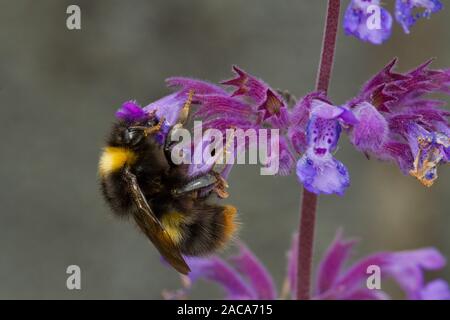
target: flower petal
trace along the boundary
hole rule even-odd
[[[279,153],[280,157],[279,162],[279,174],[283,176],[287,176],[290,175],[295,163],[295,159],[290,150],[287,143],[285,138],[284,137],[280,137],[280,149]]]
[[[291,126],[288,131],[288,137],[292,145],[294,150],[299,154],[301,154],[305,152],[307,148],[307,135],[305,131],[305,130],[298,126]]]
[[[401,24],[403,28],[405,33],[410,33],[410,27],[415,24],[416,21],[421,18],[429,18],[432,13],[435,13],[441,10],[443,6],[439,0],[396,0],[395,16],[397,21]],[[414,8],[422,8],[425,10],[421,13],[414,14]]]
[[[236,87],[236,89],[232,95],[233,96],[244,96],[249,97],[256,103],[261,103],[266,97],[266,92],[269,86],[261,80],[249,74],[243,70],[236,66],[233,66],[233,70],[237,76],[235,78],[227,80],[221,82],[222,84]]]
[[[167,79],[166,78],[166,83],[169,87],[173,88],[177,88],[180,92],[193,90],[195,94],[218,94],[227,95],[226,91],[220,87],[211,83],[204,81],[190,78],[182,77],[172,77]]]
[[[144,110],[148,112],[155,110],[158,117],[164,117],[168,126],[172,126],[177,123],[180,112],[184,105],[192,98],[191,94],[227,94],[226,91],[219,87],[210,83],[195,79],[180,77],[173,77],[166,80],[167,85],[170,87],[176,87],[180,89],[176,92],[164,97],[146,106]]]
[[[277,298],[277,294],[275,286],[272,278],[265,267],[251,251],[244,245],[240,243],[240,250],[239,255],[230,258],[230,261],[235,268],[240,272],[240,274],[246,277],[253,288],[257,299],[266,300],[273,300]]]
[[[211,135],[203,134],[198,141],[193,141],[191,146],[185,146],[191,149],[183,152],[185,155],[189,155],[191,160],[188,166],[187,175],[190,177],[199,177],[199,176],[209,172],[213,169],[216,163],[219,156],[224,154],[223,153],[224,142],[222,140],[222,144],[215,145],[216,142],[214,137]],[[208,152],[210,147],[217,147],[217,149],[222,148],[219,150],[215,150],[216,152],[215,156],[210,156]],[[196,130],[194,127],[194,131]]]
[[[407,251],[393,252],[380,252],[372,254],[361,259],[352,265],[344,272],[339,272],[354,242],[340,240],[342,234],[338,233],[335,240],[328,250],[326,255],[320,264],[317,284],[318,292],[317,299],[384,299],[388,298],[385,292],[377,289],[369,290],[367,284],[369,267],[376,266],[380,269],[382,278],[391,277],[403,289],[409,299],[446,299],[450,297],[450,291],[446,282],[441,280],[437,280],[425,285],[424,280],[424,271],[441,269],[446,263],[445,259],[440,252],[433,248],[426,248]]]
[[[220,258],[216,256],[214,256],[207,258],[199,258],[189,257],[185,259],[191,270],[188,276],[190,281],[188,288],[199,279],[204,279],[218,283],[227,292],[227,299],[256,299],[256,294],[236,270],[233,269],[230,265]]]
[[[382,266],[382,271],[393,277],[400,286],[405,292],[409,298],[416,298],[418,293],[421,291],[424,286],[424,279],[423,274],[424,270],[437,270],[443,268],[446,262],[445,259],[439,251],[433,248],[424,248],[415,250],[391,253],[388,257],[388,261],[384,268]]]
[[[335,106],[322,100],[317,99],[313,99],[311,103],[311,110],[310,117],[315,116],[319,117],[323,119],[329,119],[327,120],[335,119],[342,115],[342,114],[345,110],[345,109],[338,107]]]
[[[441,279],[437,279],[429,283],[421,290],[420,291],[418,298],[422,300],[450,300],[450,290],[449,286],[447,282]]]
[[[116,118],[127,121],[131,122],[138,121],[144,119],[147,115],[147,113],[134,101],[130,101],[123,103],[123,104],[120,109],[116,112]]]
[[[268,88],[266,91],[266,95],[264,99],[261,104],[257,108],[257,110],[261,110],[262,114],[262,121],[267,121],[274,127],[279,128],[283,128],[287,126],[289,122],[289,116],[286,104],[283,98],[279,94],[275,93],[272,89]]]
[[[389,258],[389,253],[381,252],[367,256],[361,259],[355,263],[339,277],[334,286],[335,296],[340,296],[348,294],[349,292],[353,292],[362,286],[366,286],[367,274],[367,270],[369,266],[375,265],[380,267],[383,276],[383,266],[386,265]]]
[[[333,158],[327,161],[323,161],[319,163],[315,163],[308,155],[304,155],[297,163],[297,176],[306,189],[311,192],[318,194],[336,194],[342,196],[350,184],[350,178],[347,170],[341,162]]]
[[[386,140],[388,133],[388,124],[385,118],[378,112],[374,106],[367,102],[363,102],[354,107],[353,111],[359,122],[353,126],[349,136],[352,143],[358,150],[365,152],[372,152],[376,153]]]
[[[389,296],[383,291],[382,290],[374,289],[361,288],[361,289],[356,290],[347,295],[344,294],[341,298],[343,300],[388,300]]]
[[[447,161],[447,154],[446,149],[450,147],[450,137],[449,137],[442,133],[436,132],[429,132],[422,127],[413,123],[408,126],[407,132],[408,134],[407,138],[414,158],[411,170],[408,172],[413,176],[417,178],[423,185],[430,187],[437,178],[437,167],[439,164]]]
[[[333,157],[332,153],[336,148],[337,143],[339,139],[341,128],[337,120],[333,120],[323,119],[317,116],[313,116],[310,120],[307,130],[308,138],[308,148],[306,152],[297,163],[297,176],[306,189],[317,194],[335,194],[342,195],[350,182],[348,172],[344,165]]]
[[[344,29],[347,35],[352,35],[363,41],[371,42],[373,44],[381,44],[389,38],[391,34],[392,22],[392,18],[389,12],[380,6],[380,0],[352,0],[346,10],[344,17]]]
[[[256,116],[254,111],[250,105],[244,102],[234,98],[228,96],[212,94],[210,95],[195,95],[195,99],[200,105],[194,116],[203,120],[214,119],[218,118],[225,119],[230,118],[235,119],[256,120]]]
[[[350,241],[342,239],[342,232],[339,230],[335,237],[335,239],[326,252],[319,265],[318,273],[317,278],[317,292],[319,295],[325,292],[331,288],[334,284],[338,278],[339,274],[355,243],[355,241],[350,240]]]
[[[352,111],[348,110],[346,107],[336,106],[330,104],[322,100],[314,99],[311,103],[311,108],[310,117],[317,117],[328,120],[337,119],[341,120],[344,124],[349,125],[354,125],[358,123],[358,119],[355,116]]]
[[[150,112],[156,109],[156,114],[159,118],[164,117],[166,122],[170,127],[177,123],[179,116],[181,110],[188,99],[188,92],[176,92],[151,103],[144,108],[145,112]]]
[[[327,99],[325,92],[320,91],[316,91],[308,94],[297,101],[292,110],[291,117],[290,121],[292,125],[296,127],[305,128],[309,120],[313,104],[317,104],[317,100],[321,101],[327,104],[332,105]]]
[[[275,174],[283,176],[287,176],[290,175],[295,163],[295,159],[291,152],[289,148],[285,137],[280,136],[278,141],[273,141],[271,146],[269,144],[268,155],[268,159],[267,163],[264,167],[269,167],[275,170]],[[278,143],[278,152],[275,152],[275,143]]]
[[[383,84],[384,85],[394,83],[401,80],[405,80],[410,78],[409,76],[394,72],[393,70],[397,64],[397,58],[394,58],[380,71],[376,74],[368,81],[364,85],[359,96],[361,98],[367,100],[377,92],[380,88],[384,88]],[[381,97],[375,95],[378,104],[385,102]],[[373,103],[371,103],[377,107],[379,106]]]

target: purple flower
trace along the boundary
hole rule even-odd
[[[177,123],[186,104],[192,101],[197,108],[192,118],[203,121],[203,129],[217,129],[226,137],[228,129],[255,129],[258,141],[262,130],[273,129],[279,131],[279,142],[267,144],[268,158],[264,165],[269,166],[274,162],[279,164],[278,175],[289,175],[296,162],[296,171],[299,182],[308,190],[317,194],[335,194],[342,195],[350,183],[349,174],[345,166],[334,157],[341,132],[347,133],[353,145],[367,156],[372,155],[379,159],[396,161],[403,172],[411,174],[428,187],[437,179],[437,167],[450,159],[450,128],[448,120],[450,113],[442,109],[443,102],[424,97],[431,93],[450,93],[450,70],[429,70],[429,61],[411,71],[402,74],[392,71],[396,63],[395,59],[365,84],[357,96],[341,106],[333,106],[324,93],[316,91],[305,96],[290,109],[284,97],[261,80],[234,66],[235,77],[222,83],[235,89],[230,92],[216,85],[195,79],[176,77],[166,80],[169,86],[178,89],[173,93],[142,108],[134,102],[126,102],[117,113],[117,118],[135,121],[154,111],[158,117],[165,117],[164,126],[157,138],[162,144],[170,127]],[[242,139],[229,150],[234,160],[239,150],[255,147],[253,139]],[[214,163],[191,164],[188,172],[193,176],[212,169]],[[202,140],[193,143],[202,148],[209,146],[209,141]],[[233,164],[227,164],[224,170],[229,173]]]
[[[313,299],[330,300],[330,299],[349,300],[389,299],[389,295],[381,289],[369,289],[367,284],[371,268],[376,267],[380,269],[382,279],[392,279],[404,291],[406,299],[417,300],[435,299],[433,300],[450,299],[450,290],[446,281],[439,279],[427,283],[424,279],[424,272],[428,270],[439,270],[445,266],[445,258],[435,248],[426,248],[408,251],[394,252],[381,252],[369,255],[346,267],[349,258],[356,241],[352,240],[344,240],[339,231],[335,239],[324,255],[320,262],[317,274]],[[295,297],[297,261],[297,237],[293,237],[292,246],[288,254],[288,265],[287,280],[280,297],[277,295],[273,280],[265,268],[248,248],[241,244],[239,246],[240,251],[238,255],[225,260],[217,256],[202,258],[189,258],[188,263],[193,272],[188,276],[183,276],[184,289],[174,292],[166,292],[165,297],[172,299],[185,298],[197,280],[204,279],[217,283],[225,290],[227,299],[269,299]]]
[[[358,150],[384,160],[395,160],[404,173],[408,173],[415,177],[426,186],[431,186],[437,177],[437,165],[449,162],[450,128],[448,120],[450,113],[440,107],[445,103],[439,100],[433,100],[425,96],[434,93],[450,93],[450,69],[442,70],[435,70],[429,69],[430,60],[413,70],[403,74],[392,72],[397,60],[395,59],[384,68],[365,84],[358,96],[346,103],[345,107],[352,111],[359,122],[347,130],[351,141]]]
[[[286,102],[282,96],[262,81],[252,76],[235,66],[233,68],[237,77],[223,82],[226,85],[236,87],[235,91],[231,93],[216,85],[195,79],[180,77],[168,78],[167,83],[169,87],[176,89],[175,92],[147,105],[143,109],[135,102],[126,102],[116,113],[117,118],[133,122],[140,121],[153,112],[159,119],[164,118],[163,126],[156,138],[159,143],[163,144],[171,127],[177,123],[182,115],[185,105],[192,103],[199,106],[193,116],[194,120],[203,120],[203,129],[218,129],[226,136],[226,129],[240,129],[244,131],[248,129],[255,129],[259,139],[259,129],[274,129],[282,132],[276,145],[271,144],[267,145],[268,153],[268,159],[264,165],[270,166],[275,159],[279,163],[278,174],[287,175],[291,172],[295,162],[295,158],[292,152],[289,140],[286,134],[290,121],[290,117]],[[189,166],[188,171],[189,175],[194,176],[211,170],[215,163],[194,163]],[[236,144],[231,152],[233,158],[238,150],[253,147],[247,139],[240,144]],[[194,141],[191,147],[193,149],[194,145],[203,149],[209,145],[208,137],[202,137],[202,141]],[[228,164],[223,168],[222,176],[226,176],[231,169],[232,164]],[[266,138],[271,141],[270,132]]]
[[[149,112],[156,109],[156,115],[165,117],[166,122],[170,125],[176,124],[180,114],[181,110],[185,104],[190,99],[189,94],[202,94],[223,93],[224,91],[219,87],[209,83],[199,80],[179,77],[168,78],[166,82],[168,86],[177,90],[176,92],[151,103],[144,108],[145,112]]]
[[[344,29],[347,35],[351,35],[356,37],[363,41],[369,42],[373,44],[380,44],[386,41],[391,36],[392,22],[392,17],[390,13],[382,7],[379,0],[351,0],[346,10],[344,17]],[[402,26],[405,33],[409,33],[409,29],[420,18],[424,17],[429,18],[431,14],[440,11],[443,7],[441,2],[437,0],[396,0],[395,17],[398,23]],[[414,14],[414,8],[423,8],[424,12]]]
[[[336,149],[341,131],[341,126],[340,121],[344,124],[352,124],[356,123],[355,117],[347,110],[343,108],[334,106],[322,100],[314,99],[309,101],[311,106],[305,106],[305,102],[300,102],[293,113],[300,113],[297,109],[310,109],[306,130],[307,134],[307,146],[306,151],[297,163],[297,176],[306,189],[317,194],[323,193],[343,195],[344,191],[350,184],[350,180],[348,172],[344,165],[333,157],[333,153]]]
[[[183,298],[189,291],[194,283],[199,279],[205,279],[219,284],[224,290],[226,294],[226,299],[234,300],[245,299],[257,300],[258,299],[271,300],[276,299],[277,293],[272,279],[266,269],[251,251],[245,245],[239,244],[239,254],[230,258],[226,261],[218,256],[213,256],[205,258],[191,257],[187,257],[187,262],[191,269],[191,273],[187,276],[182,276],[184,288],[175,292],[166,292],[164,297],[172,299]]]
[[[408,172],[413,176],[414,176],[426,186],[431,186],[437,178],[437,165],[441,163],[449,162],[448,153],[450,145],[450,141],[449,137],[439,132],[430,132],[415,123],[409,125],[407,130],[410,147],[414,157],[413,168]]]
[[[435,13],[441,10],[443,6],[441,2],[437,0],[397,0],[396,2],[395,15],[396,19],[402,26],[405,33],[410,33],[410,27],[415,24],[416,21],[421,18],[429,18],[432,13]],[[414,8],[422,8],[425,10],[421,13],[414,14]]]
[[[417,294],[417,299],[420,300],[450,300],[450,290],[447,282],[444,281],[440,279],[438,279],[430,282],[421,289]]]
[[[116,118],[132,122],[144,119],[153,111],[155,111],[157,118],[164,118],[166,126],[172,126],[177,123],[180,116],[180,113],[183,107],[192,97],[189,96],[194,93],[201,94],[224,93],[223,89],[214,85],[200,80],[178,77],[167,79],[167,84],[169,87],[179,89],[175,92],[151,103],[144,107],[139,106],[136,101],[129,101],[124,103],[116,113]]]
[[[294,157],[287,134],[288,129],[290,122],[290,114],[285,99],[278,93],[261,80],[253,76],[236,66],[232,66],[236,76],[228,80],[222,81],[222,84],[233,87],[235,91],[231,92],[202,93],[196,94],[194,100],[198,104],[198,108],[195,114],[195,119],[202,119],[204,129],[218,129],[225,135],[227,129],[240,129],[244,131],[248,129],[254,129],[259,140],[260,129],[272,129],[279,130],[280,136],[279,135],[278,153],[272,152],[273,146],[268,145],[268,162],[264,165],[269,166],[276,156],[279,163],[278,175],[288,175],[291,171],[295,161]],[[256,147],[247,139],[235,145],[234,154],[240,149]],[[270,140],[270,131],[267,137]]]
[[[252,129],[278,129],[280,133],[278,154],[274,154],[270,145],[269,165],[277,156],[279,164],[279,174],[288,176],[297,159],[295,153],[303,155],[297,163],[297,175],[300,181],[310,192],[342,195],[349,184],[349,175],[344,165],[333,157],[341,131],[341,127],[356,124],[358,120],[350,111],[343,107],[335,107],[328,103],[325,95],[319,92],[309,94],[296,104],[292,110],[288,109],[287,101],[278,93],[261,80],[234,66],[235,77],[221,83],[233,87],[234,91],[230,93],[196,94],[195,101],[199,106],[195,115],[197,119],[202,119],[204,127],[218,129],[225,133],[227,129],[238,128],[243,130]],[[247,143],[236,148],[252,147]]]
[[[380,6],[380,0],[352,0],[346,10],[344,17],[344,30],[347,35],[352,35],[360,39],[360,40],[370,42],[374,44],[380,44],[387,40],[391,36],[392,21],[392,17],[388,11]],[[379,21],[378,19],[376,10],[379,10]]]
[[[136,101],[127,101],[121,106],[116,113],[116,118],[129,122],[132,122],[142,120],[146,118],[147,117],[147,113],[138,105]]]
[[[422,291],[426,291],[428,284],[426,284],[423,277],[426,270],[439,270],[445,266],[445,259],[435,248],[427,248],[397,252],[378,252],[365,257],[345,268],[344,266],[356,241],[343,240],[340,231],[320,262],[317,278],[316,297],[320,299],[389,299],[388,293],[378,289],[369,289],[367,283],[370,267],[374,266],[380,269],[382,279],[391,279],[398,284],[405,294],[407,299],[418,300],[423,298]],[[442,287],[435,289],[431,288],[430,296],[435,293],[435,299],[448,299],[450,292],[447,283],[442,280],[436,280],[446,285],[446,289],[441,291]]]

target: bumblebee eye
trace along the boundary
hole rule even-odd
[[[125,132],[124,137],[125,143],[130,145],[135,146],[140,142],[141,142],[143,137],[143,133],[142,130],[137,130],[132,128],[128,128]]]
[[[148,127],[152,127],[157,125],[158,123],[158,119],[155,117],[153,117],[149,119],[146,124]]]

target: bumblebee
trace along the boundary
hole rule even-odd
[[[158,141],[165,123],[163,118],[158,118],[155,112],[146,113],[146,117],[136,120],[119,119],[113,124],[99,162],[99,173],[102,194],[114,213],[120,217],[130,217],[160,252],[166,261],[181,273],[187,274],[190,270],[182,255],[193,256],[206,255],[220,248],[229,241],[236,229],[236,209],[230,205],[221,205],[210,202],[211,194],[216,194],[221,198],[227,197],[226,182],[214,169],[195,177],[188,176],[187,164],[175,165],[171,160],[171,150],[174,144],[170,138],[172,132],[182,127],[188,116],[193,94],[191,92],[182,110],[177,124],[168,128],[168,134],[164,134],[164,142]]]

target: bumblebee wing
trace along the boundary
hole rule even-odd
[[[167,232],[161,224],[159,220],[155,215],[145,198],[140,188],[135,175],[127,168],[125,170],[125,177],[131,192],[133,200],[138,210],[134,212],[133,216],[137,224],[147,237],[148,237],[168,263],[174,267],[178,271],[183,274],[188,274],[190,270],[180,252],[179,248],[174,243]]]

